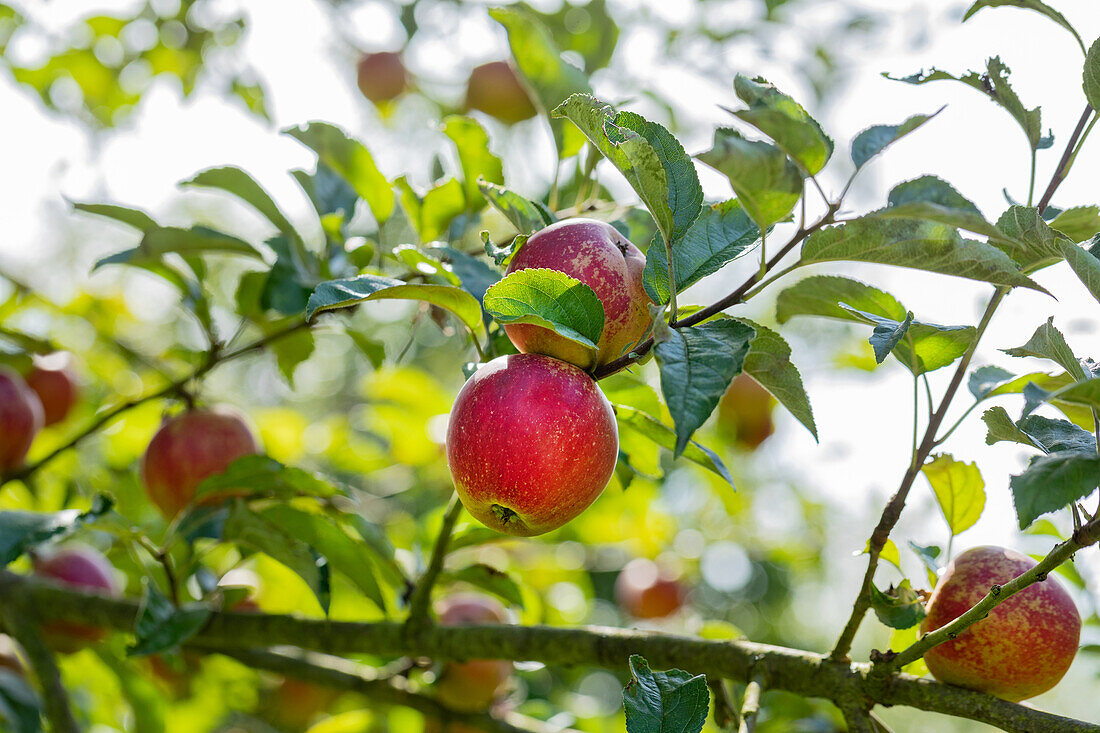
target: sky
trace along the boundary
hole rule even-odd
[[[423,121],[425,110],[411,102],[385,121],[354,89],[354,48],[377,50],[399,46],[404,34],[381,3],[365,2],[341,16],[314,0],[238,0],[249,21],[240,54],[262,75],[275,123],[269,125],[210,93],[184,100],[171,84],[156,84],[124,130],[95,136],[50,112],[0,71],[0,105],[5,133],[0,150],[4,173],[0,178],[0,266],[19,272],[60,299],[77,287],[111,287],[112,275],[79,276],[95,258],[130,245],[133,238],[114,225],[74,221],[65,200],[109,201],[147,208],[168,223],[186,223],[197,206],[215,203],[238,219],[241,233],[263,232],[259,218],[214,194],[180,191],[176,184],[204,167],[235,164],[251,172],[308,232],[308,205],[286,170],[312,166],[312,154],[277,130],[315,118],[335,122],[366,141],[386,174],[411,173],[425,183],[426,163],[408,159],[409,149],[439,147],[440,131]],[[848,77],[824,107],[810,109],[837,142],[836,160],[821,178],[827,193],[838,193],[850,171],[848,143],[861,129],[946,107],[938,117],[867,166],[844,209],[852,214],[881,206],[891,185],[928,173],[945,178],[994,220],[1006,207],[1002,189],[1025,200],[1028,172],[1025,139],[1014,120],[975,91],[946,81],[918,87],[885,80],[880,72],[906,75],[931,66],[958,72],[981,67],[988,56],[1000,53],[1026,106],[1042,105],[1044,127],[1055,131],[1055,147],[1039,154],[1039,189],[1044,186],[1083,107],[1080,49],[1066,31],[1036,15],[1016,10],[984,10],[960,26],[963,3],[940,0],[804,0],[764,52],[732,43],[727,61],[733,69],[767,78],[799,99],[813,99],[802,77],[791,67],[809,37],[855,7],[887,22],[885,34],[874,41],[853,35],[836,48]],[[842,604],[850,597],[864,562],[853,560],[908,461],[912,429],[911,379],[899,365],[888,362],[872,373],[834,370],[821,335],[844,332],[794,320],[782,329],[790,338],[818,420],[820,444],[789,417],[765,449],[755,473],[790,478],[821,496],[848,525],[830,552],[838,573],[832,595],[806,604]],[[993,364],[1021,373],[1053,367],[1037,360],[1012,358],[997,350],[1018,346],[1051,315],[1078,355],[1100,356],[1097,344],[1098,305],[1064,266],[1054,266],[1035,278],[1060,296],[1015,291],[995,317],[973,364]],[[683,138],[689,153],[707,148],[710,128],[730,121],[719,105],[737,106],[729,79],[696,79],[660,58],[651,32],[644,29],[623,38],[616,63],[670,98],[692,128]],[[1008,444],[986,446],[979,410],[942,447],[960,460],[977,462],[986,483],[987,510],[977,525],[956,539],[956,548],[994,542],[1040,554],[1050,539],[1022,537],[1016,529],[1007,478],[1024,467],[1030,452]],[[975,324],[992,289],[970,281],[887,267],[833,265],[811,271],[849,274],[888,290],[925,322]],[[416,46],[409,63],[437,89],[456,91],[470,66],[508,54],[504,33],[485,17],[462,20],[446,38]],[[511,161],[505,174],[511,187],[536,195],[549,177],[550,142],[537,121],[508,134],[494,128],[493,147]],[[918,479],[898,533],[926,544],[947,541],[926,481]],[[1089,142],[1053,202],[1061,207],[1100,202],[1094,171],[1100,166],[1099,139]],[[1092,0],[1057,0],[1053,4],[1073,22],[1087,42],[1100,35],[1100,7]],[[738,262],[692,289],[685,299],[708,302],[740,282],[751,263]],[[43,19],[61,29],[68,18],[89,6],[130,7],[134,4],[52,0]],[[661,19],[676,24],[696,10],[688,0],[651,1]],[[708,199],[729,198],[729,184],[717,172],[697,164]],[[1100,590],[1100,552],[1082,555],[1078,567]],[[597,95],[616,99],[621,90],[611,73],[594,79]],[[749,302],[745,314],[770,320],[773,294]],[[933,391],[941,392],[954,367],[933,373]],[[628,189],[605,170],[601,179],[619,193]],[[949,423],[968,405],[961,394]],[[1020,401],[1005,400],[1011,414],[1020,410]],[[136,299],[151,285],[130,290]],[[34,47],[12,50],[33,57]],[[441,28],[454,19],[435,18]]]

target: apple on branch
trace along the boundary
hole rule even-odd
[[[508,61],[495,61],[478,66],[471,71],[466,92],[466,108],[481,111],[507,124],[513,124],[534,117],[537,111],[527,91],[517,73]]]
[[[446,665],[435,684],[437,698],[448,707],[459,711],[474,712],[487,710],[501,692],[513,668],[512,662],[504,660],[473,660],[462,662],[451,662]],[[459,593],[446,598],[440,603],[438,617],[441,625],[450,626],[493,624],[508,622],[507,610],[497,601],[485,595],[470,593]]]
[[[33,572],[37,576],[62,585],[93,591],[110,596],[121,595],[122,588],[116,577],[115,569],[102,553],[90,547],[79,545],[70,545],[47,554],[37,555],[32,558]],[[107,630],[84,624],[64,622],[51,622],[43,627],[43,634],[53,648],[62,653],[72,653],[91,643],[97,642],[106,637]]]
[[[78,399],[77,379],[71,368],[71,354],[59,352],[35,358],[32,369],[26,376],[27,385],[37,394],[43,406],[45,426],[55,425],[65,419]]]
[[[4,367],[0,367],[0,473],[21,467],[35,436],[42,427],[44,420],[42,403],[36,394],[17,373]]]

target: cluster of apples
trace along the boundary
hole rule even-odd
[[[36,357],[29,372],[24,376],[9,368],[0,367],[0,474],[20,468],[37,434],[43,427],[62,422],[70,413],[78,398],[77,380],[71,368],[69,355],[61,352],[43,357]]]
[[[527,90],[513,66],[508,61],[493,61],[475,67],[468,78],[464,105],[466,110],[478,110],[506,124],[514,124],[533,117],[538,113]],[[357,64],[357,84],[364,97],[378,105],[389,103],[396,99],[410,88],[410,75],[399,52],[376,52],[362,55]]]
[[[553,530],[577,516],[597,498],[611,478],[618,456],[617,424],[611,405],[587,371],[619,357],[643,336],[650,324],[649,299],[641,283],[645,256],[613,227],[601,221],[579,218],[559,222],[535,233],[514,255],[506,274],[533,267],[560,271],[591,287],[604,306],[605,322],[595,361],[578,344],[545,327],[528,324],[507,324],[504,329],[520,354],[499,357],[479,367],[459,392],[450,415],[446,444],[448,463],[457,491],[466,509],[486,526],[515,536],[534,536]]]

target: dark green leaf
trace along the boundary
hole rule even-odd
[[[1086,98],[1093,109],[1100,109],[1100,39],[1096,40],[1088,49],[1083,71],[1083,87]]]
[[[295,467],[287,466],[265,455],[248,455],[237,459],[230,464],[224,472],[205,479],[195,488],[195,501],[199,502],[208,497],[221,495],[244,496],[248,498],[271,498],[285,500],[301,497],[329,497],[345,493],[343,489],[316,475]]]
[[[1024,529],[1041,515],[1058,510],[1092,493],[1100,480],[1100,455],[1068,452],[1061,452],[1033,458],[1024,474],[1011,476],[1010,483],[1020,528]]]
[[[1073,452],[1096,453],[1097,449],[1095,436],[1090,432],[1066,420],[1048,418],[1040,415],[1029,415],[1016,423],[1017,427],[1030,438],[1033,444],[1048,454],[1063,451]]]
[[[295,369],[314,353],[315,346],[314,333],[310,330],[304,329],[277,339],[268,348],[275,356],[278,369],[288,384],[293,386]]]
[[[931,115],[913,115],[898,125],[876,125],[865,130],[854,138],[851,145],[851,157],[857,169],[861,167],[891,144],[918,128],[933,117],[940,113],[938,111]]]
[[[921,468],[930,485],[943,515],[953,535],[959,534],[975,524],[984,510],[986,501],[984,480],[975,464],[958,461],[948,454],[939,454]]]
[[[692,675],[682,670],[676,669],[665,672],[651,670],[644,658],[638,655],[631,655],[629,662],[631,677],[623,691],[627,733],[700,733],[705,723],[709,710],[709,694],[705,675]]]
[[[918,557],[927,570],[930,585],[935,586],[942,566],[938,559],[942,553],[942,549],[935,545],[924,546],[917,544],[912,541],[908,541],[908,545]]]
[[[775,331],[748,319],[734,318],[756,331],[750,345],[749,351],[744,360],[743,371],[751,376],[773,395],[786,409],[818,439],[812,408],[798,369],[790,360],[791,352],[789,344]]]
[[[887,207],[871,213],[871,217],[925,219],[989,236],[993,242],[1003,245],[1010,253],[1024,246],[996,226],[988,222],[974,204],[963,196],[948,183],[934,176],[925,176],[896,185],[889,193]]]
[[[1012,206],[998,219],[997,226],[1006,234],[1025,247],[1004,250],[1028,272],[1032,272],[1060,261],[1063,256],[1063,245],[1074,246],[1067,236],[1049,226],[1043,219],[1035,207]]]
[[[668,450],[676,450],[676,437],[674,431],[657,418],[640,410],[621,404],[613,404],[619,426],[633,430]],[[690,441],[681,455],[686,459],[703,467],[720,476],[733,486],[733,480],[728,470],[718,455],[709,449],[694,441]]]
[[[503,166],[501,160],[489,150],[489,137],[485,130],[477,121],[470,117],[452,115],[443,119],[443,132],[450,138],[457,148],[463,174],[466,208],[472,211],[481,209],[484,205],[479,184],[480,180],[495,184],[503,184]]]
[[[552,329],[556,333],[587,348],[594,360],[605,317],[601,300],[589,286],[559,271],[537,268],[530,268],[513,272],[488,289],[484,297],[485,310],[502,324],[524,323]]]
[[[509,574],[484,564],[475,564],[458,570],[446,571],[442,574],[444,582],[463,582],[498,596],[510,604],[524,609],[522,592],[517,582]]]
[[[913,315],[910,311],[901,322],[876,317],[869,314],[859,314],[875,321],[875,324],[869,342],[874,352],[877,363],[882,363],[885,359],[894,349],[906,334],[913,322]]]
[[[40,703],[34,691],[22,676],[7,668],[0,668],[0,722],[10,727],[10,733],[39,733],[42,729],[40,710]]]
[[[394,196],[389,183],[377,167],[368,150],[358,141],[351,138],[338,127],[323,122],[312,122],[302,126],[283,130],[317,153],[319,161],[345,179],[358,195],[366,201],[377,221],[384,222],[394,212]]]
[[[1053,316],[1037,329],[1027,343],[1020,347],[1002,350],[1008,355],[1018,357],[1036,357],[1049,359],[1055,361],[1077,380],[1083,380],[1089,377],[1068,345],[1060,331],[1053,326]]]
[[[986,243],[963,239],[953,227],[924,220],[898,219],[881,219],[873,215],[816,232],[807,239],[802,250],[801,264],[832,261],[858,261],[914,268],[1007,286],[1022,286],[1046,292],[1043,288],[1019,272],[1015,263],[1003,252]]]
[[[1006,383],[1013,378],[1013,374],[1005,369],[991,365],[978,368],[971,373],[968,382],[968,388],[971,394],[979,401],[984,400],[995,389],[999,386]]]
[[[138,247],[120,252],[97,261],[93,269],[112,264],[124,264],[139,266],[158,262],[164,255],[173,253],[185,256],[207,254],[233,254],[249,256],[258,259],[262,259],[260,253],[251,245],[233,236],[201,226],[195,226],[189,229],[174,227],[160,227],[147,231]]]
[[[120,222],[144,232],[159,228],[157,222],[146,212],[136,209],[107,204],[74,203],[72,207],[76,210],[109,218]]]
[[[1021,430],[1015,423],[1004,408],[999,405],[986,410],[981,418],[987,427],[986,444],[993,445],[999,442],[1013,442],[1033,447],[1040,448],[1031,437]]]
[[[770,138],[809,174],[816,174],[825,166],[834,149],[833,142],[804,108],[791,98],[763,79],[752,79],[737,73],[734,82],[734,90],[738,97],[749,106],[747,110],[731,111],[735,116],[760,130]]]
[[[730,320],[715,320],[690,328],[673,330],[668,341],[656,344],[655,351],[659,366],[662,391],[675,425],[676,439],[674,455],[679,456],[685,449],[694,432],[704,423],[716,406],[732,380],[741,371],[755,331],[745,324]]]
[[[486,200],[504,216],[516,229],[521,234],[529,235],[555,222],[556,218],[547,208],[504,187],[479,179],[477,182],[479,190]]]
[[[362,275],[355,278],[329,281],[318,285],[310,297],[307,306],[307,318],[313,318],[317,313],[346,307],[369,300],[392,299],[417,300],[430,303],[451,312],[472,331],[477,332],[482,328],[481,306],[471,294],[459,288],[451,286],[423,284],[408,284],[402,281],[376,275]]]
[[[703,207],[699,217],[673,248],[678,293],[705,277],[716,272],[729,262],[748,252],[759,238],[759,229],[747,215],[738,200]],[[670,296],[668,284],[668,262],[663,240],[658,239],[647,251],[643,282],[648,295],[656,303],[667,303]]]
[[[722,128],[716,130],[712,149],[698,156],[699,160],[716,169],[729,179],[738,199],[748,214],[762,229],[787,218],[802,194],[803,182],[799,169],[780,148],[766,142],[746,140],[737,130]]]
[[[1085,47],[1079,34],[1061,13],[1040,0],[977,0],[967,10],[963,18],[964,22],[980,10],[984,8],[1003,7],[1013,7],[1032,10],[1044,15],[1063,27],[1073,35],[1084,53]]]
[[[423,251],[439,258],[445,263],[450,265],[452,271],[458,278],[463,289],[467,291],[481,302],[487,289],[501,279],[501,273],[483,260],[476,258],[450,247],[430,247]]]
[[[1100,245],[1100,235],[1098,235],[1090,242],[1086,243],[1087,248],[1079,246],[1068,241],[1059,242],[1061,253],[1072,269],[1096,300],[1100,301],[1100,261],[1097,254],[1097,245]]]
[[[346,180],[322,162],[318,161],[315,171],[312,175],[301,169],[292,170],[291,174],[310,200],[319,216],[323,217],[337,213],[342,213],[345,220],[349,220],[353,216],[358,196]]]
[[[199,632],[207,624],[212,612],[210,608],[197,604],[177,607],[157,589],[154,583],[146,579],[145,591],[138,613],[134,628],[135,644],[127,649],[127,656],[144,656],[176,648]]]
[[[17,511],[0,511],[0,568],[4,567],[35,546],[50,540],[58,540],[70,535],[84,525],[96,521],[111,509],[113,502],[104,495],[97,495],[88,511],[70,510],[48,513]]]
[[[273,224],[279,231],[288,236],[300,240],[300,237],[290,222],[271,197],[269,193],[246,172],[238,167],[229,166],[204,170],[188,180],[183,181],[181,185],[215,188],[233,194],[253,207]]]
[[[871,584],[872,607],[876,615],[883,624],[896,629],[906,629],[918,625],[926,615],[923,602],[919,594],[912,588],[908,579],[903,579],[896,587],[892,586],[885,592],[881,591],[875,586]]]

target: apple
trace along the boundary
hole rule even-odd
[[[28,386],[37,394],[43,407],[45,427],[63,421],[78,399],[77,379],[71,369],[71,356],[63,351],[43,357],[36,357],[32,368],[25,378]]]
[[[466,96],[466,108],[479,110],[507,124],[513,124],[533,117],[537,112],[529,94],[512,65],[506,61],[494,61],[473,68],[468,81]]]
[[[512,671],[512,662],[504,660],[472,660],[464,662],[453,662],[446,665],[435,684],[437,698],[450,709],[468,712],[486,711],[499,694]],[[448,597],[442,601],[438,610],[439,624],[446,626],[477,625],[504,623],[508,621],[507,611],[499,602],[488,596],[470,593],[460,593]]]
[[[603,305],[605,316],[604,328],[599,342],[595,365],[602,365],[620,357],[645,334],[651,322],[648,306],[651,302],[642,285],[645,255],[609,223],[585,218],[575,218],[558,222],[537,232],[516,252],[507,269],[507,274],[530,268],[544,268],[559,271],[584,283],[593,289]],[[528,324],[512,324],[504,328],[519,352],[547,354],[588,369],[594,366],[581,346],[544,327]]]
[[[676,612],[683,604],[684,590],[676,579],[662,575],[656,563],[641,557],[628,562],[616,579],[614,590],[617,603],[633,617],[641,619],[664,618]]]
[[[718,425],[720,430],[729,433],[735,442],[751,450],[755,449],[775,431],[772,415],[776,402],[775,398],[753,378],[747,374],[743,373],[734,378],[719,403],[718,410]]]
[[[611,405],[590,376],[572,364],[539,354],[514,354],[497,358],[479,368],[460,390],[451,412],[446,441],[447,460],[459,496],[469,513],[490,528],[516,536],[534,536],[556,529],[577,516],[600,495],[613,474],[618,454],[617,426]]]
[[[1071,597],[1052,576],[1008,598],[992,609],[987,617],[960,633],[957,638],[933,647],[923,656],[928,668],[939,681],[981,691],[1015,702],[1033,697],[1054,687],[1068,670],[1077,652],[1082,624],[1081,618]],[[960,616],[980,601],[994,585],[1003,585],[1037,565],[1030,557],[1001,547],[983,546],[965,551],[951,563],[939,580],[929,601],[921,630],[926,633],[936,630]]]
[[[4,367],[0,367],[0,473],[16,469],[21,466],[35,436],[42,427],[44,418],[42,403],[22,378],[16,372]]]
[[[357,66],[357,81],[359,89],[365,97],[376,104],[393,100],[402,94],[408,86],[408,75],[400,54],[395,52],[378,52],[365,54],[359,60]]]
[[[116,577],[114,568],[104,555],[91,547],[79,545],[71,545],[46,554],[32,557],[33,572],[36,576],[70,587],[91,590],[110,596],[119,596],[122,589]],[[106,637],[107,633],[104,629],[83,624],[66,622],[51,622],[43,626],[43,632],[52,647],[62,653],[72,653],[91,643],[97,642]]]
[[[342,694],[341,690],[323,686],[293,678],[287,677],[282,680],[268,695],[262,707],[265,716],[278,725],[278,729],[295,731],[307,729],[320,716],[333,705]]]
[[[245,421],[239,414],[224,408],[211,409],[194,409],[165,421],[150,443],[142,459],[141,472],[148,496],[167,518],[172,518],[191,503],[198,485],[208,477],[222,473],[234,461],[243,456],[260,452],[257,441]],[[227,497],[221,495],[207,497],[204,503],[214,503]]]

